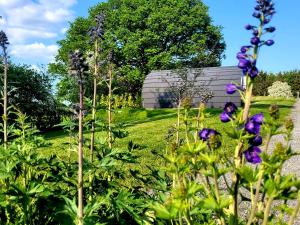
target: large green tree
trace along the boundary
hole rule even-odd
[[[74,82],[67,77],[67,67],[68,55],[71,50],[80,49],[87,52],[92,48],[88,41],[88,34],[89,27],[93,25],[94,17],[101,12],[104,12],[106,16],[105,23],[105,40],[102,42],[101,51],[103,55],[107,52],[108,48],[112,48],[114,53],[114,64],[116,65],[118,78],[118,87],[120,92],[140,93],[145,76],[152,70],[163,69],[175,69],[185,67],[193,67],[218,66],[223,56],[225,45],[220,27],[213,25],[212,20],[208,13],[208,7],[200,0],[108,0],[107,2],[103,2],[91,8],[87,18],[80,17],[70,24],[70,28],[67,32],[65,39],[58,42],[60,47],[54,63],[50,64],[50,72],[61,76],[61,80],[58,92],[59,96],[66,100],[74,101],[77,95],[73,92]],[[90,95],[88,89],[86,95]]]
[[[42,130],[51,128],[60,122],[60,118],[62,111],[54,97],[51,86],[52,81],[49,76],[49,75],[43,72],[32,69],[26,65],[17,65],[10,63],[8,73],[8,95],[9,105],[14,107],[9,111],[13,112],[18,110],[27,115],[32,123]],[[14,115],[15,114],[11,113],[9,119],[13,119]],[[0,68],[0,73],[4,72],[2,65]],[[3,107],[0,105],[0,112],[3,112]],[[3,85],[1,80],[0,85]]]

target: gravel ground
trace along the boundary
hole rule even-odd
[[[290,116],[293,119],[294,123],[293,138],[291,142],[292,148],[295,151],[300,152],[300,99],[298,99],[294,107]],[[285,163],[282,172],[284,174],[296,174],[296,175],[300,180],[300,156],[294,156],[289,160]],[[297,218],[294,224],[296,225],[300,225],[300,214],[298,214]],[[280,139],[283,139],[283,137],[277,137],[273,140],[272,144],[274,145],[274,143]],[[296,205],[296,201],[292,201],[288,203],[289,205],[294,206]]]
[[[296,103],[293,109],[291,115],[292,120],[293,118],[295,129],[294,127],[293,135],[293,139],[291,143],[293,151],[300,151],[300,98]],[[283,169],[283,174],[291,173],[296,174],[299,179],[300,177],[300,156],[295,156],[286,162]],[[281,138],[282,140],[282,136],[277,138]],[[274,140],[273,143],[275,142]]]
[[[294,123],[293,137],[291,143],[291,144],[293,151],[300,151],[300,99],[298,99],[294,106],[290,115]],[[282,172],[282,174],[295,174],[300,180],[300,156],[294,156],[289,160],[285,162]],[[284,139],[283,135],[277,135],[272,138],[269,149],[274,149],[275,144],[278,142],[286,143]],[[294,224],[296,225],[300,225],[300,216],[298,213],[298,216]],[[289,205],[293,207],[295,206],[297,202],[295,201],[289,201],[288,204]],[[281,204],[283,204],[283,202],[279,201],[275,201],[273,205],[273,206],[277,206]]]

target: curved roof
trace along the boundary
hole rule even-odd
[[[199,86],[203,85],[213,91],[214,97],[207,103],[208,107],[224,107],[224,102],[231,101],[240,106],[241,100],[238,92],[232,95],[227,95],[225,88],[226,84],[232,82],[236,83],[240,83],[242,74],[241,70],[235,66],[230,66],[228,67],[210,67],[202,69],[191,69],[185,70],[186,72],[179,70],[156,70],[151,72],[145,79],[142,92],[143,104],[144,108],[155,108],[174,107],[174,101],[171,96],[170,87],[176,85],[180,83],[180,78],[179,73],[183,73],[190,79],[195,79],[195,86]],[[194,106],[197,107],[201,99],[197,94],[196,94],[193,100]]]

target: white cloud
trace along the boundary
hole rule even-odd
[[[77,3],[77,0],[0,0],[0,15],[3,17],[0,21],[1,29],[5,30],[9,39],[11,52],[13,56],[19,59],[23,59],[28,62],[30,59],[39,60],[51,60],[57,51],[57,45],[45,44],[46,43],[54,43],[60,35],[64,35],[66,31],[67,21],[73,20],[74,13],[71,8]]]
[[[34,38],[45,39],[49,39],[57,37],[57,33],[48,31],[43,29],[44,30],[35,29],[17,28],[7,28],[7,35],[11,43],[16,43],[16,44],[25,42],[26,40]]]
[[[25,60],[24,59],[37,62],[42,62],[49,61],[53,60],[58,50],[58,46],[56,45],[46,45],[42,43],[32,43],[34,44],[29,44],[13,45],[11,48],[10,54],[15,57],[21,60]]]

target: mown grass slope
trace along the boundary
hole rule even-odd
[[[174,126],[176,123],[176,109],[155,109],[151,110],[141,109],[139,110],[119,110],[115,111],[114,120],[115,123],[119,123],[123,122],[124,128],[128,131],[129,135],[123,139],[119,139],[115,142],[115,146],[119,148],[125,148],[130,140],[142,147],[139,153],[139,164],[143,167],[144,165],[155,166],[161,159],[151,152],[154,150],[163,153],[166,145],[166,136],[170,127]],[[268,97],[257,97],[253,99],[253,104],[251,110],[251,114],[263,112],[266,117],[269,117],[268,112],[268,107],[272,104],[278,104],[280,108],[280,119],[283,120],[288,116],[295,101],[294,99],[276,99]],[[68,154],[69,138],[67,133],[63,131],[57,131],[43,134],[50,146],[41,149],[41,154],[49,154],[56,153],[63,158]],[[223,131],[231,129],[230,123],[222,124],[219,119],[219,115],[222,109],[207,109],[207,111],[211,116],[205,121],[206,127],[215,129],[223,133],[223,145],[224,149],[230,152],[234,148],[234,144]],[[100,141],[106,139],[106,133],[99,130],[96,134],[96,138]],[[76,158],[77,155],[76,150],[76,139],[74,139],[74,143],[72,157]],[[89,140],[90,133],[86,130],[85,135],[86,140]],[[106,113],[102,112],[98,115],[105,120]],[[193,110],[193,114],[197,115],[197,110]],[[87,146],[85,150],[89,150]]]

